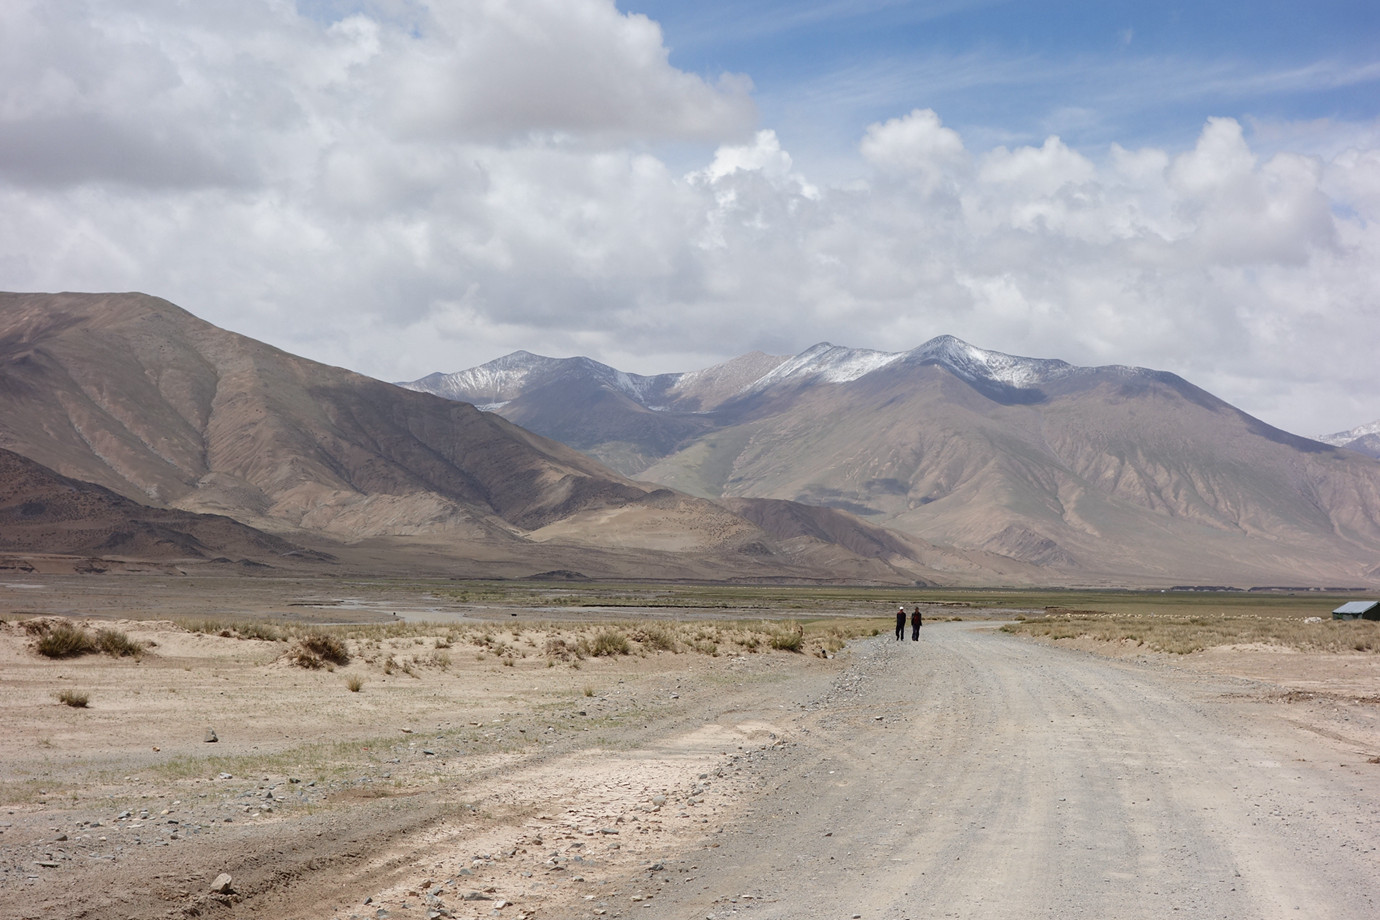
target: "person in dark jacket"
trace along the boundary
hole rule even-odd
[[[901,641],[903,638],[906,619],[906,612],[903,606],[898,608],[896,619],[896,628],[895,637],[897,641]]]
[[[912,641],[918,641],[919,633],[923,620],[921,610],[917,604],[911,616],[912,632]]]

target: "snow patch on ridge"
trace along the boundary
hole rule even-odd
[[[790,379],[817,379],[831,383],[851,382],[902,359],[905,353],[887,353],[863,349],[850,349],[826,343],[821,343],[789,359],[751,385],[748,390],[760,389]]]
[[[1057,359],[1025,358],[979,348],[952,336],[944,334],[908,352],[892,353],[863,349],[852,349],[821,343],[788,360],[746,388],[744,392],[755,391],[789,380],[814,380],[830,383],[851,382],[901,362],[916,364],[937,363],[970,382],[989,381],[1020,389],[1030,389],[1042,383],[1087,370]]]
[[[612,382],[618,389],[638,402],[645,405],[649,393],[656,387],[658,378],[631,374],[607,368],[615,373]],[[668,376],[679,376],[677,375],[664,375]]]
[[[1345,446],[1355,440],[1371,435],[1380,435],[1380,420],[1348,430],[1325,435],[1317,436],[1315,439],[1324,443],[1340,447]]]
[[[1025,358],[979,348],[952,336],[944,335],[931,340],[908,354],[912,359],[936,361],[967,380],[989,380],[1020,389],[1029,389],[1048,381],[1065,377],[1083,370],[1061,360]]]
[[[405,388],[462,401],[487,400],[483,408],[490,412],[500,408],[523,393],[528,387],[572,368],[580,368],[605,387],[619,391],[644,405],[681,375],[671,374],[649,377],[626,373],[586,357],[553,358],[517,351],[480,366],[448,374],[435,373],[416,381],[397,384]]]
[[[405,388],[462,401],[469,401],[478,393],[503,402],[489,404],[501,405],[520,393],[530,376],[536,372],[549,370],[561,360],[548,358],[523,351],[518,351],[479,366],[450,374],[435,373],[416,381],[397,384]]]

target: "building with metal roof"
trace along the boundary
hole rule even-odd
[[[1332,618],[1336,620],[1360,619],[1373,620],[1380,620],[1380,601],[1353,601],[1344,604],[1332,611]]]

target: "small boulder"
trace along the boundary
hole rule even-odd
[[[208,728],[205,735],[204,740],[205,743],[217,743],[219,740],[214,728]]]
[[[211,892],[217,894],[229,894],[233,892],[232,881],[232,876],[227,873],[222,873],[216,878],[211,887]]]

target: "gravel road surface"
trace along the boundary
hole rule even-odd
[[[855,646],[855,663],[817,698],[804,700],[788,743],[765,753],[757,764],[767,791],[707,846],[666,867],[661,892],[623,915],[689,918],[1113,918],[1372,918],[1380,916],[1380,768],[1344,741],[1301,731],[1279,717],[1284,705],[1251,702],[1242,682],[1144,662],[1113,660],[1009,637],[991,628],[948,622],[925,627],[920,642],[873,638]]]

